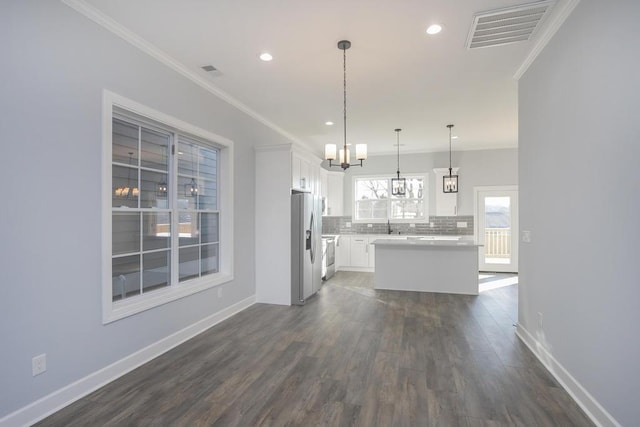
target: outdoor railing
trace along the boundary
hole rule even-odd
[[[511,255],[511,228],[485,228],[485,242],[484,247],[485,253],[485,257],[490,258],[509,258]]]

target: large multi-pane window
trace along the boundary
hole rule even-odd
[[[426,220],[428,214],[427,209],[427,183],[425,175],[405,176],[407,183],[407,190],[405,195],[391,195],[391,182],[392,176],[384,177],[354,177],[354,220],[362,221],[380,222],[390,220],[406,220],[418,222]]]
[[[114,107],[111,119],[110,158],[111,176],[110,197],[111,201],[110,218],[111,227],[110,256],[110,295],[104,296],[112,302],[107,311],[113,312],[124,306],[141,306],[145,309],[191,293],[188,289],[201,290],[226,280],[215,280],[221,271],[221,220],[220,199],[221,154],[225,146],[198,136],[187,133],[160,121],[155,121]],[[147,300],[155,303],[145,304]]]

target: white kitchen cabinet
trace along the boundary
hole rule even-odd
[[[373,242],[378,239],[405,239],[405,236],[371,235],[340,235],[339,240],[342,240],[339,246],[336,247],[336,267],[338,270],[355,271],[374,271],[375,267],[375,246]]]
[[[340,235],[336,242],[336,248],[335,256],[336,254],[335,264],[337,269],[344,267],[349,267],[351,262],[350,254],[351,250],[350,246],[351,244],[351,236],[344,235]]]
[[[368,240],[368,250],[367,248],[368,256],[368,267],[373,268],[375,268],[375,245],[371,243],[373,242],[379,237],[369,237]]]
[[[342,216],[344,211],[343,206],[343,196],[344,176],[344,172],[332,172],[330,170],[327,174],[327,215],[332,216]]]
[[[321,196],[325,198],[327,198],[328,183],[328,176],[329,172],[325,169],[321,167],[319,172],[320,174],[320,178]]]
[[[443,193],[443,177],[449,174],[448,168],[436,168],[434,171],[436,177],[435,182],[435,188],[436,216],[458,216],[457,200],[458,201],[457,193]],[[452,173],[457,174],[459,168],[452,168]]]
[[[369,267],[369,247],[368,249],[369,238],[362,236],[351,236],[350,252],[350,267]]]
[[[291,187],[296,190],[312,192],[311,171],[310,162],[298,154],[294,152],[291,155],[291,164],[292,180]]]
[[[310,185],[310,189],[313,194],[322,195],[321,186],[321,182],[320,173],[321,167],[318,165],[310,164],[309,169]]]

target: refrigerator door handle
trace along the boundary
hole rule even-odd
[[[311,261],[312,265],[315,261],[315,242],[313,241],[314,227],[314,215],[312,212],[310,222],[310,230],[306,232],[309,233],[310,253]]]

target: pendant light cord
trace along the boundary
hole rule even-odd
[[[446,126],[449,128],[449,150],[450,158],[449,173],[449,177],[453,176],[452,175],[452,153],[451,155],[452,150],[451,143],[452,129],[453,125],[451,124]]]
[[[399,159],[399,145],[400,147],[399,140],[399,133],[401,129],[396,129],[397,139],[397,175],[398,179],[400,178]]]
[[[346,111],[347,107],[347,103],[346,80],[346,46],[343,49],[343,112],[344,134],[344,162],[349,164],[349,159],[347,159],[347,120],[346,122],[347,115]]]

